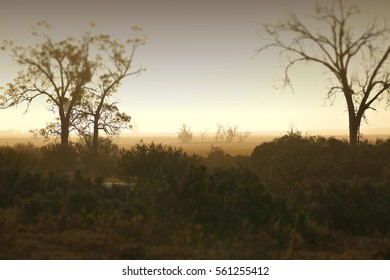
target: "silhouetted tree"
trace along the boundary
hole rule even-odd
[[[239,131],[239,127],[236,125],[231,125],[229,124],[225,125],[218,123],[217,126],[217,130],[215,138],[217,142],[225,142],[229,143],[233,142],[233,140],[237,138],[240,143],[244,142],[247,137],[249,137],[249,136],[251,132],[249,131],[241,132]]]
[[[354,29],[353,17],[361,13],[355,5],[346,9],[340,0],[330,7],[324,6],[317,6],[312,18],[318,23],[321,28],[315,29],[313,23],[303,23],[296,14],[291,14],[289,19],[282,23],[264,25],[266,33],[270,36],[272,42],[257,50],[257,53],[272,47],[281,48],[281,55],[285,54],[287,58],[287,64],[285,68],[284,86],[290,85],[289,72],[292,66],[299,62],[312,62],[322,65],[334,75],[336,83],[327,91],[327,98],[333,102],[337,93],[342,93],[345,99],[348,111],[349,123],[349,140],[352,145],[357,144],[362,119],[365,119],[366,109],[374,109],[375,103],[381,101],[390,90],[390,77],[389,66],[390,44],[385,40],[390,33],[390,29],[387,25],[379,26],[375,20],[363,30]]]
[[[109,99],[117,90],[124,78],[142,71],[142,67],[131,72],[133,60],[136,48],[145,43],[145,39],[130,39],[126,41],[126,45],[106,34],[98,35],[93,35],[89,32],[84,32],[80,39],[70,38],[56,42],[47,34],[42,34],[44,42],[36,45],[27,47],[15,46],[10,42],[6,42],[2,48],[10,50],[14,59],[22,69],[13,82],[8,84],[1,102],[3,108],[15,105],[26,101],[28,105],[39,96],[44,96],[49,104],[49,109],[57,115],[56,120],[35,133],[48,137],[54,134],[61,138],[61,147],[67,148],[70,131],[76,130],[80,134],[84,135],[92,131],[93,139],[93,152],[97,151],[99,129],[110,135],[117,135],[120,129],[129,123],[130,118],[127,114],[119,112],[118,107]],[[47,23],[41,22],[36,26],[40,27],[44,26],[48,27]],[[140,31],[140,28],[134,28],[135,31]]]
[[[223,130],[224,138],[226,142],[230,143],[237,137],[238,133],[238,126],[236,125],[226,125]]]
[[[106,135],[111,136],[118,136],[122,129],[131,128],[130,122],[131,118],[126,113],[120,112],[115,103],[108,104],[103,96],[98,97],[94,96],[85,101],[81,109],[80,114],[82,117],[80,121],[77,125],[77,130],[83,137],[88,136],[92,139],[90,152],[94,155],[96,155],[98,151],[99,141],[99,131],[103,130]]]
[[[217,128],[216,137],[215,135],[216,142],[223,142],[224,140],[224,128],[223,124],[218,123],[216,124]]]
[[[251,132],[252,131],[245,131],[243,132],[239,132],[237,133],[238,141],[238,142],[242,143],[250,136]]]
[[[10,50],[14,61],[22,68],[13,82],[8,84],[1,103],[2,107],[8,107],[23,102],[27,102],[27,111],[29,106],[32,101],[41,96],[45,97],[51,111],[57,115],[56,122],[48,124],[47,128],[40,131],[40,133],[46,136],[53,134],[60,136],[61,142],[61,147],[68,148],[69,133],[73,130],[74,112],[74,108],[79,105],[84,94],[84,87],[91,79],[94,66],[88,58],[90,44],[92,39],[88,37],[82,37],[81,39],[69,38],[55,42],[48,35],[43,34],[44,41],[38,45],[25,47],[19,46],[14,46],[12,42],[5,42],[2,48]],[[49,27],[45,22],[39,22],[36,27]],[[34,35],[38,34],[34,30]]]
[[[201,137],[201,141],[204,142],[205,137],[208,131],[208,128],[207,130],[201,131],[199,133]]]
[[[179,140],[183,143],[188,143],[192,141],[193,133],[191,132],[191,128],[185,124],[182,124],[182,126],[179,130],[178,132],[178,136]]]
[[[126,41],[126,45],[106,35],[101,35],[96,37],[94,42],[98,49],[102,52],[96,62],[97,67],[90,85],[88,85],[86,97],[81,107],[80,112],[84,119],[81,126],[81,133],[85,134],[87,133],[92,134],[92,153],[96,155],[98,148],[99,130],[103,130],[106,135],[117,136],[122,128],[131,128],[130,123],[131,117],[124,113],[120,112],[115,102],[109,100],[117,90],[123,79],[132,75],[140,74],[145,69],[141,67],[132,71],[134,56],[137,48],[141,45],[145,44],[145,38],[130,39]],[[138,27],[132,27],[136,31],[143,31]]]

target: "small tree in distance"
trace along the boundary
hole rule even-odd
[[[227,143],[231,143],[238,135],[238,126],[236,125],[229,125],[225,126],[223,132],[224,134],[224,138]]]
[[[207,130],[201,131],[199,132],[201,137],[201,141],[204,142],[205,137],[208,131],[208,128]]]
[[[223,142],[224,140],[224,125],[219,123],[217,123],[217,130],[215,138],[216,142]]]
[[[250,131],[246,131],[242,132],[239,131],[239,127],[236,125],[229,125],[231,124],[224,125],[219,123],[217,124],[217,128],[216,137],[215,135],[216,142],[221,142],[232,143],[236,138],[239,143],[243,143],[249,136],[251,133]]]
[[[193,133],[191,132],[191,128],[185,124],[183,123],[181,128],[180,128],[178,132],[178,136],[179,140],[183,143],[189,143],[191,142],[193,137]]]
[[[242,132],[238,132],[237,136],[238,138],[238,142],[241,143],[242,143],[250,136],[251,132],[252,131],[246,131]]]

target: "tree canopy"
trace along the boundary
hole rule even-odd
[[[13,82],[7,84],[5,91],[1,99],[1,108],[9,107],[23,102],[27,102],[27,110],[31,102],[42,95],[45,99],[50,109],[56,116],[54,122],[48,123],[46,127],[35,132],[46,137],[53,135],[60,138],[62,147],[68,147],[69,134],[73,131],[81,135],[92,135],[94,142],[93,151],[97,151],[99,130],[103,130],[109,135],[117,135],[122,128],[127,127],[130,121],[130,116],[120,111],[116,105],[117,101],[111,100],[125,77],[141,73],[144,69],[142,67],[134,68],[133,64],[135,53],[138,47],[144,44],[146,40],[145,36],[127,39],[124,43],[106,34],[93,35],[90,31],[83,32],[80,38],[69,37],[63,40],[56,41],[44,32],[38,34],[35,30],[33,34],[43,38],[43,42],[30,46],[16,46],[11,42],[4,42],[2,49],[10,51],[14,60],[21,69]],[[44,21],[37,24],[38,30],[48,26]],[[134,26],[133,31],[140,33],[142,29]]]

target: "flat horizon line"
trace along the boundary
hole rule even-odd
[[[312,129],[304,130],[296,129],[304,136],[308,135],[311,136],[348,136],[348,129]],[[121,133],[120,137],[128,137],[151,136],[168,136],[177,135],[177,131],[145,132],[130,132]],[[4,138],[5,137],[15,138],[16,137],[29,138],[33,138],[31,133],[17,130],[9,129],[4,130],[0,130],[0,137]],[[255,131],[247,130],[250,131],[252,136],[256,135],[263,136],[281,136],[287,134],[290,130],[259,130]],[[390,135],[390,128],[365,128],[362,134],[365,135]],[[215,134],[217,131],[208,131],[207,134]],[[194,135],[200,134],[200,131],[192,131]],[[77,135],[73,135],[70,137],[74,137]]]

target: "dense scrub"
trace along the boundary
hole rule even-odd
[[[220,259],[300,259],[305,258],[324,259],[389,258],[390,244],[390,140],[373,143],[364,142],[355,147],[334,138],[304,137],[294,132],[282,137],[256,147],[251,156],[229,156],[219,147],[212,147],[208,157],[189,155],[181,149],[154,143],[139,143],[128,150],[121,150],[109,140],[104,141],[97,158],[91,156],[87,141],[71,145],[69,151],[62,151],[54,144],[40,149],[28,144],[0,148],[0,259]]]

